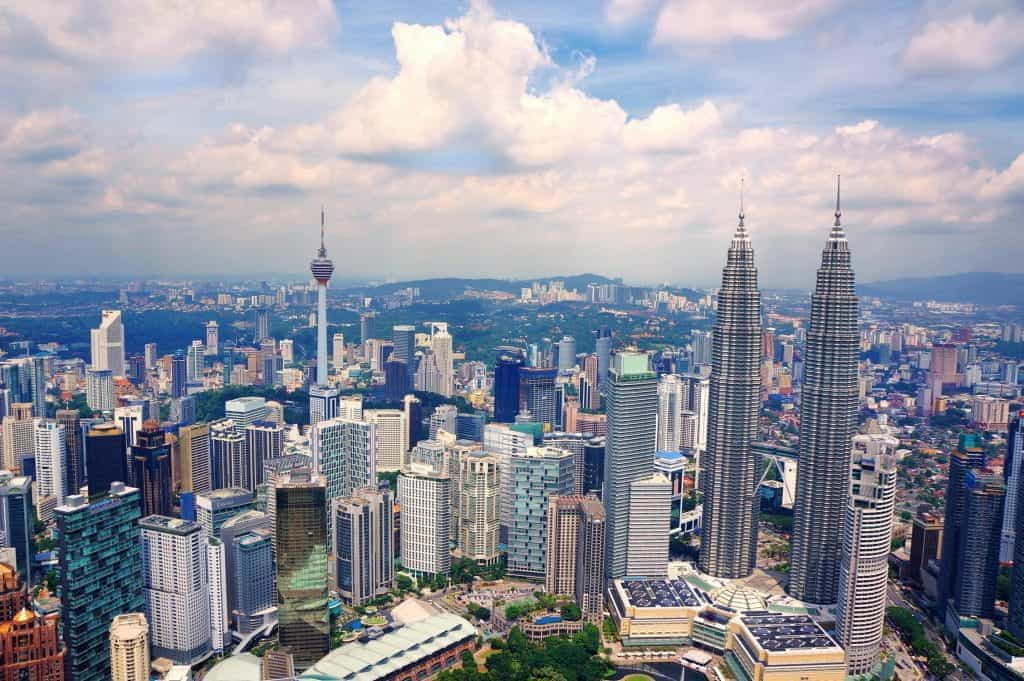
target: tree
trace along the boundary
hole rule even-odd
[[[574,603],[566,603],[560,609],[560,613],[565,620],[572,621],[577,621],[581,619],[582,615],[580,607]]]
[[[528,681],[568,681],[563,674],[551,667],[542,667],[531,674]]]
[[[400,573],[396,575],[396,585],[399,590],[404,592],[412,590],[414,586],[414,581],[407,575]]]
[[[470,651],[467,650],[462,652],[460,657],[463,669],[470,670],[475,672],[479,668],[473,655]]]
[[[526,649],[529,644],[525,636],[519,627],[513,627],[508,636],[508,642],[509,650],[515,653],[520,653],[526,650]]]

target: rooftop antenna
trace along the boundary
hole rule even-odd
[[[841,175],[837,174],[837,189],[836,202],[835,221],[834,226],[839,227],[841,223],[840,222],[841,215],[840,202],[840,176]]]
[[[740,190],[740,209],[738,217],[739,217],[739,228],[744,226],[745,211],[744,213],[744,199],[743,195],[744,185],[744,179],[745,178],[741,177]]]
[[[324,243],[325,221],[325,209],[322,204],[321,215],[321,245],[319,251],[320,257],[326,257],[326,251]]]

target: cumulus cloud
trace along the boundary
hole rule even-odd
[[[929,21],[920,33],[911,38],[902,56],[903,65],[910,73],[935,74],[984,71],[998,66],[1024,51],[1024,12],[1007,12],[994,15],[989,20],[979,20],[973,15],[966,15],[948,20]]]
[[[42,163],[69,158],[77,154],[85,144],[82,134],[80,116],[68,106],[60,108],[32,111],[18,118],[13,124],[0,145],[0,149],[8,158],[19,162]]]
[[[733,2],[719,2],[715,0],[665,0],[657,16],[653,39],[656,44],[718,44],[738,39],[764,41],[777,40],[801,29],[838,6],[838,0],[790,0],[784,3],[773,0],[737,0]]]
[[[718,129],[722,124],[722,116],[717,106],[708,100],[699,107],[689,111],[684,110],[679,104],[674,104],[657,107],[647,118],[630,120],[624,129],[624,142],[627,149],[632,151],[649,152],[680,151],[690,149],[705,135]]]
[[[624,24],[635,20],[648,13],[651,7],[656,4],[656,0],[608,0],[605,6],[605,15],[607,20],[614,25],[617,24]]]

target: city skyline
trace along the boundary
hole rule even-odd
[[[763,279],[804,288],[811,278],[815,216],[827,203],[832,174],[843,173],[854,200],[847,205],[863,282],[887,278],[897,261],[900,274],[990,269],[1020,272],[1020,265],[1000,246],[1001,226],[1024,191],[1020,98],[1011,84],[1020,81],[1024,15],[1010,1],[951,6],[849,7],[823,0],[773,13],[767,3],[746,0],[718,17],[697,0],[613,1],[579,9],[532,2],[384,4],[370,11],[320,0],[274,6],[254,1],[253,12],[230,16],[199,3],[193,15],[164,16],[162,8],[116,7],[112,0],[87,13],[84,4],[15,6],[0,69],[9,104],[0,110],[0,233],[17,236],[21,247],[2,264],[11,275],[36,273],[56,264],[66,271],[204,275],[247,273],[272,243],[276,270],[299,272],[308,252],[301,238],[312,206],[332,206],[334,237],[359,254],[348,274],[395,279],[457,273],[534,276],[562,271],[603,271],[630,279],[679,279],[677,253],[686,252],[687,279],[697,284],[714,281],[713,255],[729,226],[717,217],[733,204],[738,179],[746,176],[748,212],[763,228]],[[642,233],[650,249],[629,261],[616,260],[617,245]],[[440,240],[467,246],[447,250],[444,264],[419,257]],[[816,78],[799,78],[796,55],[815,52]],[[137,22],[164,28],[143,42],[128,39]],[[145,262],[145,246],[161,252],[159,263]]]

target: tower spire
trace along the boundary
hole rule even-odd
[[[744,199],[743,195],[744,185],[744,179],[745,178],[741,177],[740,190],[740,208],[738,217],[739,219],[738,227],[744,227],[744,220],[745,216],[744,207]]]
[[[840,180],[841,176],[837,173],[837,185],[836,202],[835,221],[834,226],[837,227],[841,226],[840,220],[841,216],[840,201]]]
[[[321,213],[321,244],[319,250],[319,257],[326,257],[325,238],[325,209],[322,204]]]

